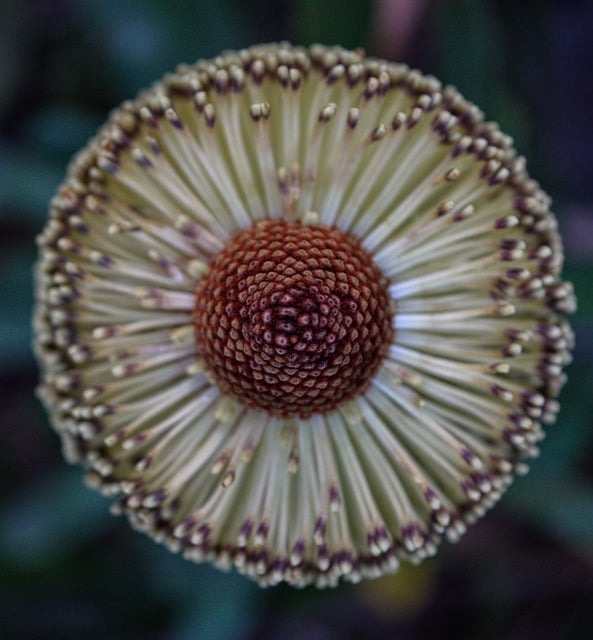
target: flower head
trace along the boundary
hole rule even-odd
[[[69,458],[87,466],[89,482],[116,499],[115,511],[127,513],[132,524],[191,559],[235,567],[263,584],[329,585],[395,570],[400,559],[417,561],[433,553],[442,537],[453,540],[500,498],[515,473],[524,471],[543,435],[542,424],[554,422],[573,336],[563,316],[575,307],[571,286],[561,281],[562,249],[548,198],[528,175],[509,138],[455,91],[411,69],[338,48],[280,45],[257,46],[184,67],[113,112],[108,123],[76,158],[51,205],[51,218],[40,239],[35,343],[42,370],[41,395]]]

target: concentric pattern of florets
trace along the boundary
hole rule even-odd
[[[553,422],[573,339],[563,315],[575,307],[571,286],[561,281],[562,250],[548,198],[526,172],[509,139],[454,90],[413,70],[337,48],[265,45],[184,67],[113,112],[108,123],[71,165],[67,179],[51,203],[51,218],[40,239],[36,346],[43,373],[41,393],[69,458],[89,467],[88,481],[116,498],[115,511],[127,513],[133,525],[191,558],[237,568],[265,585],[279,583],[327,585],[395,570],[400,559],[417,561],[434,552],[442,536],[453,540],[500,498],[513,477],[537,451],[543,424]],[[317,233],[353,239],[350,261],[367,255],[386,283],[373,296],[389,296],[388,311],[356,325],[379,327],[378,354],[361,364],[354,383],[343,369],[334,404],[302,409],[295,388],[276,396],[272,390],[299,372],[249,356],[249,369],[242,370],[235,330],[252,346],[268,343],[264,320],[233,329],[233,315],[217,309],[218,293],[209,302],[207,289],[229,269],[229,248],[261,227],[297,229],[304,244]],[[271,341],[295,335],[287,326],[306,305],[304,278],[281,312],[268,291],[257,294],[272,322]],[[205,330],[209,304],[224,345]],[[268,377],[264,388],[255,385],[258,368]],[[366,344],[362,330],[345,345]],[[319,351],[329,344],[319,336],[312,342]],[[269,399],[253,400],[253,389]],[[244,380],[254,385],[245,395]]]
[[[235,235],[214,259],[199,283],[194,317],[198,352],[205,360],[221,391],[232,394],[246,404],[280,416],[308,416],[317,412],[327,413],[365,388],[378,368],[392,341],[390,300],[386,281],[356,240],[335,228],[302,225],[281,220],[264,220]]]

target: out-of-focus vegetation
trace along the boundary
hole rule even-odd
[[[0,637],[14,639],[275,639],[431,638],[444,635],[462,639],[589,639],[593,622],[593,237],[593,130],[591,123],[593,48],[593,10],[591,3],[558,1],[424,0],[193,0],[4,0],[0,6],[0,398]],[[517,482],[498,507],[456,546],[445,545],[438,557],[417,568],[405,568],[395,577],[325,592],[280,588],[264,592],[245,579],[186,562],[130,530],[124,521],[109,516],[107,501],[84,487],[80,471],[63,463],[57,440],[33,394],[37,373],[30,347],[34,238],[44,224],[48,202],[62,178],[68,159],[102,124],[108,110],[181,62],[214,55],[221,50],[282,38],[302,43],[315,41],[365,47],[370,54],[399,58],[456,86],[514,136],[519,150],[529,158],[530,171],[552,195],[566,247],[566,276],[576,284],[580,307],[574,321],[578,344],[558,424],[551,430],[529,475]]]

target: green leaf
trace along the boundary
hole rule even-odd
[[[61,467],[59,471],[40,478],[34,483],[17,494],[4,506],[0,527],[0,549],[5,563],[25,571],[37,570],[56,563],[72,552],[73,548],[79,548],[88,544],[108,528],[112,519],[109,513],[108,502],[99,494],[91,490],[82,482],[80,469]]]
[[[516,512],[520,518],[538,525],[557,538],[563,546],[593,558],[593,486],[572,474],[559,479],[555,478],[548,481],[537,480],[529,475],[516,484],[505,498],[505,506]]]
[[[296,37],[299,43],[304,44],[320,43],[325,44],[338,44],[347,48],[356,48],[367,44],[369,36],[369,23],[371,11],[371,2],[364,0],[304,0],[295,6],[295,25]]]
[[[4,250],[2,278],[0,282],[0,295],[4,303],[0,306],[0,352],[2,356],[0,360],[0,374],[5,374],[16,368],[33,366],[33,361],[31,347],[31,333],[33,262],[35,258],[34,245],[14,246],[11,251]]]
[[[39,230],[47,215],[48,204],[63,176],[65,171],[62,158],[52,157],[38,148],[24,146],[17,148],[6,146],[0,146],[0,204],[1,214],[5,222],[10,220],[10,215],[14,216],[12,221],[20,226],[24,223],[33,225]]]

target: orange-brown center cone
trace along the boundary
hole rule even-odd
[[[314,413],[325,413],[364,390],[386,354],[393,337],[392,314],[387,282],[368,254],[356,239],[336,228],[276,220],[263,220],[233,236],[222,251],[212,260],[197,289],[194,322],[198,352],[204,359],[220,389],[248,405],[278,416],[308,416]]]

